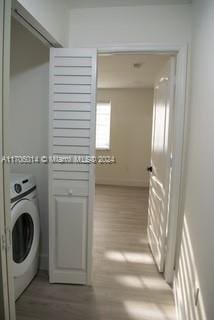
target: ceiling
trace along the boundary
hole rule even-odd
[[[98,88],[152,88],[157,75],[164,64],[169,58],[169,55],[157,54],[114,54],[110,55],[99,55],[98,60]]]
[[[67,0],[69,1],[72,8],[87,8],[106,7],[110,7],[131,6],[152,5],[156,5],[179,4],[185,4],[193,2],[190,0]]]

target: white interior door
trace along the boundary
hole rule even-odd
[[[170,181],[172,166],[172,156],[171,152],[172,134],[172,119],[174,99],[175,63],[175,58],[172,56],[161,71],[156,81],[154,91],[153,118],[152,138],[151,159],[151,165],[148,169],[150,173],[149,199],[148,222],[148,237],[150,246],[157,265],[160,272],[163,272],[166,252],[165,252],[167,232],[168,212],[169,201]]]
[[[96,74],[97,54],[95,49],[51,49],[50,64],[50,120],[49,155],[57,157],[57,156],[68,157],[68,163],[55,163],[49,164],[49,260],[50,282],[85,284],[90,284],[92,257],[92,237],[93,215],[94,183],[94,166],[87,163],[82,164],[72,163],[70,161],[73,156],[81,156],[85,157],[95,154],[95,120],[96,88]]]

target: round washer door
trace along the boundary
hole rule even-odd
[[[16,203],[12,209],[12,230],[13,252],[14,277],[19,277],[23,275],[27,271],[29,267],[33,262],[38,252],[39,244],[40,231],[39,220],[39,215],[38,210],[33,201],[23,199]]]

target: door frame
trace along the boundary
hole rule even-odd
[[[12,16],[30,32],[41,41],[45,45],[49,47],[54,47],[59,48],[63,47],[43,26],[21,3],[17,0],[12,0]]]
[[[168,232],[166,242],[166,254],[164,275],[166,280],[169,284],[173,283],[176,260],[176,253],[179,248],[179,227],[183,218],[183,214],[182,210],[183,204],[183,195],[182,190],[184,186],[184,167],[186,138],[187,134],[186,123],[188,110],[187,97],[187,75],[188,53],[188,45],[184,43],[178,44],[174,43],[170,44],[158,43],[159,44],[151,43],[137,43],[133,44],[127,43],[126,43],[115,46],[102,45],[96,48],[97,50],[97,54],[107,54],[120,53],[125,54],[129,53],[148,54],[172,54],[176,56],[176,65],[174,101],[173,112],[174,110],[173,119],[173,131],[172,148],[173,152],[171,186],[169,197],[169,215]]]
[[[10,193],[7,191],[10,190],[9,164],[1,161],[0,170],[0,183],[2,187],[0,213],[1,237],[0,241],[1,245],[0,249],[1,253],[1,276],[4,286],[3,290],[4,302],[4,320],[15,319],[15,306],[14,289],[13,274],[12,270],[13,266],[12,251],[12,241],[10,199]],[[7,155],[9,150],[8,133],[10,129],[8,120],[9,110],[10,79],[10,40],[11,18],[11,0],[0,0],[1,23],[0,27],[2,32],[2,37],[0,40],[0,57],[1,55],[0,70],[1,75],[0,82],[0,91],[1,99],[0,104],[1,134],[1,156]]]
[[[4,317],[9,320],[9,310],[8,289],[7,272],[6,253],[5,246],[6,248],[5,229],[5,223],[4,200],[4,189],[0,194],[0,273],[1,271],[0,280],[0,295],[1,299],[0,304],[0,312],[3,312]],[[3,134],[3,81],[4,49],[4,1],[0,0],[0,54],[1,58],[0,63],[0,75],[1,73],[0,82],[0,108],[1,112],[0,117],[0,130]],[[4,175],[3,166],[1,162],[0,169],[0,182],[2,187],[4,188],[4,182],[3,175]],[[2,133],[0,143],[0,154],[2,158],[3,152],[3,135]]]

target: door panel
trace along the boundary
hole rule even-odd
[[[49,163],[49,244],[50,258],[49,260],[50,282],[54,282],[88,284],[90,283],[92,256],[92,232],[93,210],[94,186],[94,166],[84,163],[67,162],[61,163]],[[80,49],[52,49],[50,61],[50,124],[49,147],[49,154],[56,156],[58,155],[68,157],[95,155],[95,114],[96,92],[96,50]]]
[[[87,198],[82,197],[60,198],[59,197],[55,199],[56,227],[56,236],[57,234],[56,243],[56,262],[57,268],[62,269],[67,269],[86,270],[86,238],[87,208]],[[65,248],[66,248],[70,251],[64,254]]]
[[[153,115],[152,141],[151,156],[151,163],[152,171],[150,175],[148,221],[148,236],[151,249],[160,272],[163,272],[165,257],[165,249],[168,215],[169,187],[171,171],[170,161],[171,153],[172,124],[173,108],[173,95],[174,87],[171,82],[174,82],[175,70],[175,59],[173,56],[166,64],[160,73],[156,81],[154,92]]]

